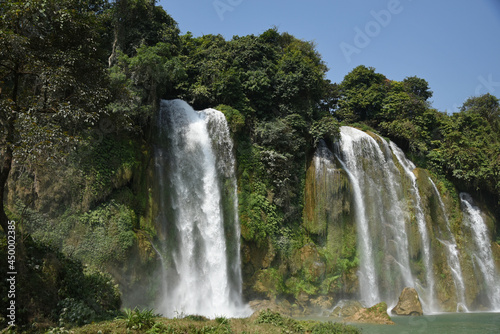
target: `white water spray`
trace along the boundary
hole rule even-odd
[[[426,314],[435,312],[435,304],[434,287],[435,283],[432,265],[431,246],[424,213],[422,207],[422,202],[417,183],[417,178],[413,171],[414,171],[416,167],[411,161],[407,159],[403,151],[396,145],[392,142],[389,143],[392,150],[406,174],[411,180],[414,197],[415,214],[421,239],[422,249],[422,257],[426,273],[426,282],[425,295],[423,303],[424,311]]]
[[[239,225],[237,213],[236,181],[234,171],[235,162],[232,152],[232,144],[226,122],[222,113],[211,108],[197,113],[186,102],[179,100],[162,101],[158,123],[158,133],[160,145],[156,149],[156,173],[159,183],[159,220],[163,227],[166,238],[163,249],[166,277],[163,296],[158,311],[169,318],[181,314],[197,314],[213,318],[217,316],[237,317],[249,315],[249,308],[242,303],[241,290],[242,284],[239,251]]]
[[[470,227],[475,245],[474,259],[478,266],[483,276],[486,291],[486,295],[490,302],[491,309],[495,311],[500,311],[500,277],[496,269],[491,248],[491,241],[486,223],[484,221],[479,208],[474,205],[472,197],[466,193],[461,193],[460,196],[461,201],[465,218],[464,222]]]
[[[447,231],[449,236],[448,240],[444,240],[438,239],[446,248],[447,252],[447,262],[450,268],[454,282],[456,290],[457,302],[457,312],[463,311],[468,312],[468,309],[466,305],[465,294],[465,286],[460,263],[458,250],[455,237],[451,231],[449,221],[443,201],[442,201],[440,193],[431,178],[429,178],[430,183],[431,183],[436,194],[446,223]]]
[[[341,127],[341,138],[338,146],[339,154],[338,158],[349,177],[353,189],[358,231],[358,243],[360,250],[360,268],[359,273],[361,299],[369,306],[384,300],[390,303],[395,303],[400,292],[405,286],[413,287],[414,283],[409,264],[408,238],[406,231],[407,211],[405,207],[403,195],[400,190],[401,176],[392,159],[392,154],[386,143],[381,143],[383,151],[375,139],[362,131],[349,127]]]

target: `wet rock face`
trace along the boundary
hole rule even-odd
[[[335,307],[335,308],[332,313],[331,316],[338,317],[348,317],[352,316],[357,313],[357,312],[363,308],[363,306],[359,301],[355,301],[347,300],[348,301],[343,301],[339,306]]]
[[[413,288],[405,287],[403,290],[399,298],[397,305],[391,310],[394,314],[398,315],[415,316],[419,316],[423,315],[422,307],[417,291]]]
[[[249,302],[249,305],[254,312],[251,318],[257,319],[260,312],[264,310],[270,310],[286,316],[293,316],[293,311],[291,305],[287,302],[277,303],[279,302],[268,300],[253,300]]]

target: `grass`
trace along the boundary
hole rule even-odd
[[[252,334],[296,333],[333,334],[358,334],[362,332],[355,327],[339,323],[296,320],[276,313],[269,310],[263,311],[256,317],[241,319],[231,319],[221,316],[219,316],[213,320],[194,315],[187,316],[181,319],[170,319],[159,317],[151,317],[149,311],[147,319],[151,320],[151,326],[142,326],[134,325],[130,328],[130,319],[133,318],[133,313],[136,311],[142,313],[146,311],[128,310],[127,317],[114,320],[90,324],[79,328],[73,328],[70,330],[72,334],[105,334],[118,333],[137,334],[141,333],[150,334],[191,334],[227,334],[231,333]],[[63,333],[60,331],[54,330],[53,333]]]
[[[154,319],[158,316],[154,314],[153,309],[145,309],[141,310],[137,308],[133,309],[135,310],[127,309],[124,310],[125,315],[122,317],[126,322],[126,328],[131,329],[136,329],[140,330],[142,329],[146,330],[152,327],[155,323]]]

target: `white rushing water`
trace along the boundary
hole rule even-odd
[[[491,241],[487,226],[481,214],[481,210],[476,206],[474,204],[472,197],[466,193],[461,193],[460,197],[464,214],[464,222],[470,227],[472,234],[475,247],[475,251],[473,256],[483,276],[486,293],[486,296],[489,300],[491,309],[495,311],[500,311],[500,277],[496,269],[491,248]]]
[[[426,273],[426,283],[425,294],[420,293],[420,296],[423,297],[423,302],[424,312],[427,314],[438,311],[435,307],[435,294],[434,288],[435,282],[432,262],[431,245],[426,223],[425,216],[422,207],[422,202],[418,187],[416,174],[414,174],[415,166],[411,161],[407,159],[403,151],[396,145],[392,142],[390,142],[391,149],[397,158],[400,164],[411,181],[414,198],[415,216],[416,218],[421,239],[422,249],[422,257]]]
[[[364,132],[351,127],[343,126],[341,130],[341,138],[338,145],[339,154],[338,158],[349,177],[353,189],[356,219],[358,230],[358,243],[360,250],[360,264],[359,275],[361,299],[366,305],[370,306],[381,301],[387,301],[389,305],[396,302],[400,292],[405,286],[414,287],[414,281],[410,267],[407,232],[406,234],[407,211],[401,188],[401,176],[392,159],[392,153],[389,147],[383,141],[379,144],[374,138]]]
[[[465,286],[461,267],[459,257],[459,252],[457,247],[456,240],[450,228],[450,224],[443,201],[442,201],[440,193],[431,178],[428,179],[432,185],[439,202],[446,224],[448,237],[447,240],[437,239],[446,247],[447,255],[447,262],[450,268],[454,282],[456,290],[457,302],[457,312],[468,311],[466,304],[465,295]]]
[[[362,186],[358,181],[363,179],[362,175],[363,171],[356,166],[356,162],[354,146],[354,141],[359,140],[367,136],[364,132],[347,131],[352,128],[341,127],[341,132],[340,149],[343,155],[340,161],[350,180],[353,188],[356,220],[358,228],[358,241],[360,248],[360,265],[359,274],[361,299],[365,303],[370,306],[377,303],[380,299],[380,295],[375,268],[375,262],[373,256],[373,249],[366,212],[364,205]]]
[[[159,190],[159,219],[166,239],[162,244],[165,267],[164,295],[158,311],[168,317],[191,314],[203,315],[212,318],[216,316],[236,317],[249,315],[249,308],[242,302],[241,291],[242,280],[241,275],[239,249],[239,225],[238,221],[235,170],[235,162],[232,151],[232,144],[224,115],[217,110],[209,109],[199,112],[192,109],[186,102],[180,100],[162,101],[158,123],[158,144],[156,150],[156,172]]]

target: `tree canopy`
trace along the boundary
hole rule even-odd
[[[327,67],[313,44],[272,28],[259,35],[235,36],[229,41],[218,35],[193,36],[189,33],[181,36],[175,20],[153,1],[141,0],[30,0],[22,2],[11,0],[0,3],[0,82],[2,169],[0,184],[4,185],[14,158],[35,161],[52,158],[85,140],[88,130],[104,115],[111,117],[121,130],[132,130],[145,135],[150,127],[154,111],[162,98],[182,98],[199,109],[220,106],[231,120],[235,135],[252,147],[265,168],[281,167],[276,173],[283,172],[287,181],[269,184],[284,215],[300,219],[300,200],[298,195],[301,179],[295,171],[303,171],[306,157],[322,139],[333,144],[341,124],[363,123],[395,141],[424,166],[445,174],[467,189],[484,189],[500,198],[498,182],[498,99],[488,94],[467,100],[459,113],[448,115],[432,108],[430,100],[433,94],[426,79],[408,76],[401,82],[390,80],[371,67],[357,66],[337,85],[326,79]]]
[[[0,26],[0,104],[1,112],[0,116],[2,152],[2,167],[0,181],[0,198],[3,202],[4,186],[12,165],[13,153],[20,159],[33,161],[53,158],[56,152],[73,145],[81,130],[95,123],[108,100],[108,84],[103,59],[103,52],[101,35],[102,17],[98,14],[104,10],[104,2],[91,0],[87,1],[73,0],[29,0],[24,2],[6,1],[0,4],[1,21]],[[2,209],[0,216],[2,227],[6,227],[6,217]]]
[[[424,167],[428,167],[440,174],[446,175],[464,190],[492,195],[496,200],[500,200],[500,164],[499,155],[500,127],[499,99],[489,94],[473,97],[465,101],[459,112],[449,115],[431,108],[429,100],[433,95],[426,80],[414,76],[405,78],[402,82],[390,81],[380,74],[376,73],[374,68],[359,66],[348,74],[340,85],[340,94],[338,108],[335,113],[338,119],[348,123],[363,122],[396,142],[415,158]]]

